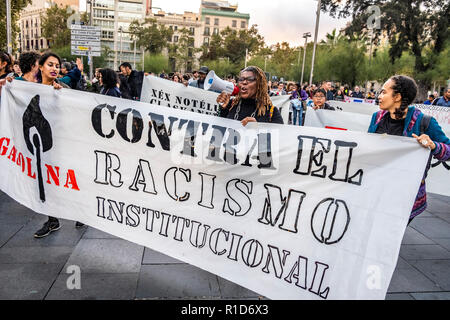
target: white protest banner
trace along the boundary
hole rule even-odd
[[[219,106],[216,101],[219,94],[215,92],[193,87],[185,87],[184,85],[153,76],[145,76],[141,93],[141,101],[152,104],[156,104],[177,109],[185,110],[212,115],[217,115]],[[280,111],[285,124],[288,124],[288,118],[290,102],[288,95],[271,97],[272,102]]]
[[[89,93],[13,80],[2,89],[0,121],[0,189],[22,204],[39,213],[81,222],[119,237],[153,249],[218,275],[272,299],[383,299],[395,268],[403,235],[429,154],[412,139],[363,133],[251,122],[246,128],[238,121]],[[401,189],[401,197],[393,196]]]
[[[340,111],[356,113],[371,115],[379,110],[379,108],[377,105],[362,103],[355,103],[345,102],[333,100],[326,101],[330,106],[335,107],[336,110]]]
[[[342,130],[346,130],[362,132],[367,132],[369,124],[372,117],[364,114],[347,112],[339,112],[331,110],[322,110],[324,109],[315,110],[309,107],[308,107],[306,112],[304,125],[306,126]]]
[[[165,106],[177,109],[185,110],[212,115],[216,115],[219,109],[219,105],[216,101],[218,93],[188,86],[187,88],[182,84],[153,76],[145,76],[141,93],[141,101],[144,102]]]
[[[341,112],[329,110],[318,110],[314,111],[312,108],[308,108],[306,113],[304,125],[313,127],[364,132],[367,132],[371,119],[372,115],[360,113],[346,112]],[[450,196],[450,189],[447,184],[450,178],[450,161],[445,162],[439,161],[433,158],[431,164],[431,170],[428,171],[427,184],[427,191],[443,195]],[[450,138],[450,127],[448,124],[448,111],[437,108],[424,108],[424,105],[417,106],[425,113],[436,117],[443,122],[438,121],[446,135]]]
[[[289,95],[284,95],[280,96],[274,96],[270,97],[271,100],[274,106],[278,108],[280,112],[283,119],[284,124],[288,124],[290,108],[290,104],[291,100]]]

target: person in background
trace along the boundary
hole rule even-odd
[[[205,66],[203,66],[197,71],[198,77],[198,78],[190,83],[189,86],[194,87],[201,89],[204,89],[204,84],[206,77],[209,72],[209,68]],[[195,77],[195,71],[194,73],[194,79]]]
[[[446,161],[450,160],[450,140],[442,130],[435,118],[424,115],[418,108],[409,105],[415,100],[418,91],[417,86],[413,78],[401,75],[392,76],[384,85],[379,96],[379,104],[380,110],[374,113],[372,117],[368,132],[373,133],[410,137],[415,138],[420,146],[430,150],[430,156],[410,215],[408,224],[418,215],[424,211],[427,207],[425,182],[429,168],[430,169],[432,157],[440,161]],[[414,165],[410,162],[409,166]]]
[[[119,83],[119,79],[117,73],[113,70],[108,68],[104,68],[99,70],[99,81],[102,88],[100,92],[100,94],[105,95],[121,98],[121,93],[118,87]]]
[[[129,92],[125,93],[122,90],[123,97],[129,97],[133,100],[140,101],[143,82],[144,76],[144,72],[135,70],[133,70],[131,64],[127,62],[123,62],[119,68],[122,74],[125,78],[120,79],[121,83],[124,81],[126,82],[126,86],[122,87],[126,90],[129,90]]]
[[[60,78],[60,81],[68,86],[73,89],[77,89],[78,82],[80,81],[81,77],[82,63],[80,58],[77,58],[76,64],[73,64],[69,62],[64,62],[61,66],[61,70],[62,78]]]
[[[286,95],[287,94],[285,90],[284,89],[284,83],[280,82],[278,85],[277,92],[276,90],[275,95],[279,96],[284,95]]]
[[[102,88],[99,81],[100,73],[99,74],[100,68],[96,68],[95,71],[94,77],[92,80],[91,85],[90,92],[96,93],[100,93],[100,92]]]
[[[329,82],[323,82],[322,87],[326,92],[326,99],[327,101],[332,100],[334,100],[334,95],[332,89],[333,89],[332,86],[331,82],[327,81]]]
[[[23,73],[21,76],[14,78],[17,80],[32,82],[37,82],[37,74],[39,71],[39,64],[40,54],[34,51],[31,51],[22,53],[19,57],[19,66]]]
[[[326,103],[326,91],[322,88],[314,90],[312,99],[313,103],[311,106],[314,110],[322,109],[329,110],[335,110],[335,108]]]
[[[217,97],[217,101],[221,106],[218,116],[239,121],[244,127],[250,122],[266,122],[283,124],[283,120],[278,108],[274,107],[267,92],[267,80],[264,72],[259,67],[251,66],[242,70],[238,81],[238,85],[240,90],[238,94],[235,98],[231,98],[229,94],[224,91]]]
[[[362,92],[360,92],[360,88],[357,86],[355,86],[354,90],[351,94],[351,97],[356,98],[361,98],[362,100],[363,96]]]
[[[427,105],[431,105],[435,99],[435,96],[431,94],[429,96],[428,94],[428,99],[423,102],[423,104]]]
[[[13,66],[12,58],[7,52],[1,51],[0,52],[0,79],[5,79],[12,71],[12,64]]]
[[[18,61],[15,61],[13,67],[14,76],[15,78],[20,77],[22,76],[22,72]]]
[[[337,91],[335,98],[335,100],[340,101],[344,101],[345,99],[345,95],[343,90],[342,87]]]
[[[444,95],[438,99],[437,100],[434,104],[434,105],[439,106],[450,107],[450,88],[448,88],[444,91]]]

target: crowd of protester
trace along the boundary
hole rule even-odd
[[[348,97],[360,99],[375,99],[381,110],[373,115],[368,132],[383,134],[402,135],[415,138],[422,147],[429,148],[433,157],[440,161],[450,160],[450,141],[434,118],[429,119],[417,108],[409,105],[415,101],[417,94],[417,85],[413,79],[405,76],[393,76],[385,83],[378,96],[372,91],[365,93],[357,86],[351,89],[349,85],[335,85],[329,81],[312,85],[281,81],[268,81],[264,72],[259,67],[251,66],[242,70],[237,78],[230,76],[226,79],[240,88],[239,92],[234,98],[224,91],[219,94],[217,101],[221,107],[218,116],[240,121],[245,126],[251,122],[270,122],[284,124],[279,109],[272,104],[271,97],[287,96],[290,101],[289,123],[303,126],[305,110],[309,107],[315,109],[336,110],[326,101],[334,100],[343,101]],[[5,81],[23,81],[34,82],[52,86],[58,90],[62,88],[91,92],[121,98],[140,101],[144,77],[149,74],[133,69],[130,63],[125,62],[120,65],[118,71],[107,68],[96,69],[92,81],[87,82],[81,58],[74,61],[64,61],[55,53],[47,52],[42,54],[33,51],[22,53],[16,62],[7,52],[0,52],[0,93]],[[204,66],[191,73],[170,73],[150,74],[183,85],[203,89],[210,68]],[[429,166],[428,163],[409,221],[426,209],[425,180]],[[49,216],[48,221],[33,235],[38,238],[44,237],[60,228],[58,219]],[[423,103],[449,107],[450,89],[447,88],[442,96],[438,96],[436,91]],[[425,118],[428,124],[424,131],[421,123]],[[75,227],[83,227],[81,223],[77,222]],[[407,124],[408,130],[403,130]]]

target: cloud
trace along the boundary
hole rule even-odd
[[[317,4],[317,0],[299,0],[295,1],[289,0],[240,0],[242,1],[231,0],[230,3],[238,3],[238,11],[244,13],[250,13],[250,25],[257,24],[260,34],[264,37],[266,44],[270,45],[284,41],[288,42],[293,46],[303,45],[304,41],[302,38],[303,33],[310,32],[314,37]],[[165,12],[179,13],[183,13],[184,11],[199,12],[201,0],[191,0],[187,1],[183,0],[153,0],[153,6],[162,8]],[[321,12],[319,32],[318,37],[319,41],[325,37],[326,33],[331,33],[334,28],[338,30],[344,27],[348,20],[332,18],[325,13]]]

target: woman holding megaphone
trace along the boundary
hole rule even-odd
[[[224,91],[218,96],[217,101],[221,106],[219,113],[220,117],[241,121],[242,125],[245,126],[250,122],[266,122],[283,124],[283,120],[278,108],[274,107],[267,92],[267,81],[264,72],[259,68],[255,66],[250,66],[241,71],[238,81],[238,86],[240,90],[237,96],[232,99],[230,94]]]

